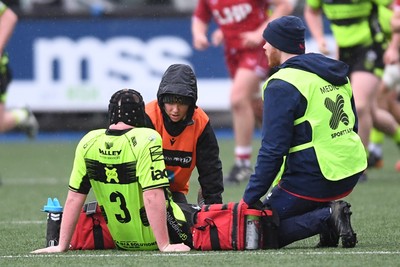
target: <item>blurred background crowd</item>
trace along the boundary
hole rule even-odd
[[[8,0],[3,2],[20,14],[29,15],[48,15],[52,14],[77,15],[85,15],[89,14],[94,15],[114,15],[124,13],[131,13],[133,12],[139,15],[149,9],[157,9],[163,13],[169,13],[174,11],[183,12],[189,12],[193,10],[197,2],[196,0],[113,0]]]
[[[90,15],[120,16],[125,14],[128,15],[143,16],[154,15],[158,16],[163,15],[190,15],[194,9],[198,1],[196,0],[5,0],[3,2],[13,9],[17,13],[20,15],[34,16],[65,15],[69,16]],[[301,10],[304,4],[304,0],[296,0],[297,6],[294,14]]]

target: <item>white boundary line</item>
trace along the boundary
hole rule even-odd
[[[146,252],[137,253],[133,252],[130,254],[122,254],[118,255],[114,254],[82,254],[78,255],[64,254],[40,254],[18,255],[8,255],[0,256],[0,259],[32,258],[38,258],[55,257],[62,258],[97,257],[95,258],[102,257],[106,258],[109,257],[144,257],[175,256],[187,256],[191,257],[214,256],[233,253],[236,254],[241,254],[266,255],[264,254],[273,255],[400,255],[400,251],[342,251],[332,252],[326,251],[296,252],[286,251],[288,250],[278,252],[274,251],[266,250],[264,251],[224,251],[220,252],[214,251],[204,252],[198,251],[194,251],[191,253],[157,253],[147,252],[152,254],[146,254]],[[130,253],[125,251],[120,251],[123,253]]]
[[[9,225],[22,224],[20,225],[25,224],[44,224],[46,223],[46,219],[39,221],[0,221],[0,225],[5,225],[5,224]]]
[[[12,185],[51,185],[64,184],[68,184],[68,178],[63,179],[63,178],[54,178],[47,177],[49,178],[23,178],[13,179],[1,178],[3,186]]]

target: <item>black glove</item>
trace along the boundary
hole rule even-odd
[[[264,205],[261,200],[258,200],[258,201],[248,206],[250,207],[247,208],[259,210],[263,210],[264,209]]]

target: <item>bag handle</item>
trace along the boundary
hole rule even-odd
[[[204,221],[208,224],[202,227],[202,230],[204,230],[207,226],[210,227],[210,239],[212,250],[221,250],[220,244],[219,240],[220,241],[218,233],[218,230],[212,218],[206,218]]]
[[[95,249],[104,249],[104,241],[102,227],[101,227],[99,219],[93,215],[91,215],[93,223],[93,228],[92,233],[93,231],[94,245]]]

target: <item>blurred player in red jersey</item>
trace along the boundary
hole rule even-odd
[[[224,178],[226,183],[238,183],[249,177],[252,172],[251,162],[253,133],[256,122],[262,119],[262,103],[260,89],[261,82],[266,79],[269,71],[267,59],[264,54],[262,33],[269,21],[291,13],[293,9],[293,3],[285,0],[199,0],[192,19],[192,32],[194,49],[203,50],[209,47],[210,43],[207,36],[209,23],[213,18],[219,28],[211,35],[211,43],[215,46],[224,44],[225,61],[232,81],[230,99],[233,121],[233,127],[235,138],[235,163],[228,176]]]

